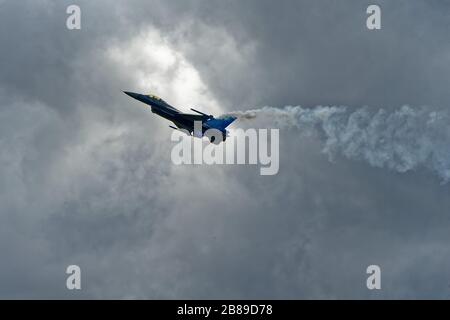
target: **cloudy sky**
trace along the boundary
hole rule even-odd
[[[171,130],[166,122],[120,91],[154,92],[182,110],[193,107],[216,114],[264,107],[302,106],[311,109],[319,105],[392,111],[404,105],[447,113],[450,107],[450,77],[449,4],[444,1],[285,1],[247,0],[94,1],[0,0],[0,298],[319,298],[332,299],[349,298],[450,298],[450,186],[424,164],[401,173],[388,167],[375,166],[361,158],[336,155],[332,161],[323,153],[324,141],[320,135],[302,135],[299,128],[280,128],[280,170],[276,176],[260,176],[257,166],[175,166],[170,162]],[[366,6],[375,3],[382,7],[382,30],[370,31],[366,28]],[[82,291],[67,291],[65,268],[74,263],[82,269]],[[69,31],[66,27],[66,7],[75,2],[82,10],[82,30]],[[382,291],[366,289],[366,268],[373,263],[382,269]],[[450,144],[445,139],[440,145],[444,156]],[[233,127],[249,126],[238,121]]]

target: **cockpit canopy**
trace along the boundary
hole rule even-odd
[[[148,97],[156,100],[164,102],[164,100],[157,96],[152,94],[149,94]]]

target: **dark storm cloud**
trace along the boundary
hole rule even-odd
[[[217,88],[221,95],[235,106],[273,105],[278,106],[297,104],[312,106],[319,104],[339,104],[357,106],[361,105],[395,107],[403,104],[430,105],[446,105],[449,99],[449,94],[445,84],[449,69],[445,58],[449,48],[447,39],[448,23],[447,13],[448,5],[442,2],[378,1],[382,9],[382,29],[374,33],[365,28],[367,3],[359,1],[285,1],[276,5],[269,1],[248,1],[244,3],[229,1],[218,4],[214,2],[196,7],[196,12],[213,26],[223,26],[239,43],[235,50],[244,51],[249,42],[256,42],[255,54],[237,74],[229,73],[229,69],[233,70],[233,64],[224,61],[213,63],[216,53],[197,32],[187,33],[192,51],[189,56],[205,74],[213,88]],[[205,50],[197,51],[198,46]],[[207,72],[212,68],[214,72]]]
[[[0,126],[1,167],[0,196],[0,296],[10,298],[25,297],[276,298],[349,298],[448,297],[448,266],[449,187],[421,168],[403,175],[339,157],[332,164],[322,152],[321,140],[314,136],[300,138],[297,130],[281,130],[280,174],[262,178],[255,167],[172,167],[166,125],[126,98],[119,90],[146,87],[168,94],[168,98],[185,105],[195,99],[228,112],[243,107],[299,105],[342,105],[396,108],[404,104],[448,108],[450,100],[448,89],[448,5],[441,2],[378,1],[382,8],[382,31],[370,32],[365,28],[366,4],[359,1],[244,1],[108,1],[82,2],[82,30],[70,32],[65,28],[65,9],[70,2],[34,1],[0,1],[0,89],[1,105]],[[380,264],[383,273],[382,292],[369,292],[365,287],[365,268],[370,264]],[[65,267],[70,264],[81,265],[83,291],[76,293],[65,290]],[[194,97],[182,90],[183,86],[193,85]]]

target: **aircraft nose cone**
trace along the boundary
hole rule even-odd
[[[139,94],[131,92],[125,91],[123,91],[125,94],[135,99],[137,99],[138,95]]]

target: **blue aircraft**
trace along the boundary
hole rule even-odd
[[[207,136],[211,143],[219,144],[220,142],[225,141],[228,134],[226,129],[232,122],[236,120],[236,117],[229,116],[217,118],[211,115],[208,115],[192,108],[190,109],[198,114],[186,114],[175,108],[170,105],[162,99],[154,95],[146,95],[124,91],[124,93],[133,98],[150,106],[152,112],[160,116],[173,122],[176,127],[170,126],[169,127],[176,130],[184,129],[185,130],[196,137],[200,137]],[[212,131],[206,132],[210,129],[217,129],[221,134],[223,139],[216,139],[216,135],[210,133]],[[194,126],[196,121],[197,122],[201,123],[201,132]]]

